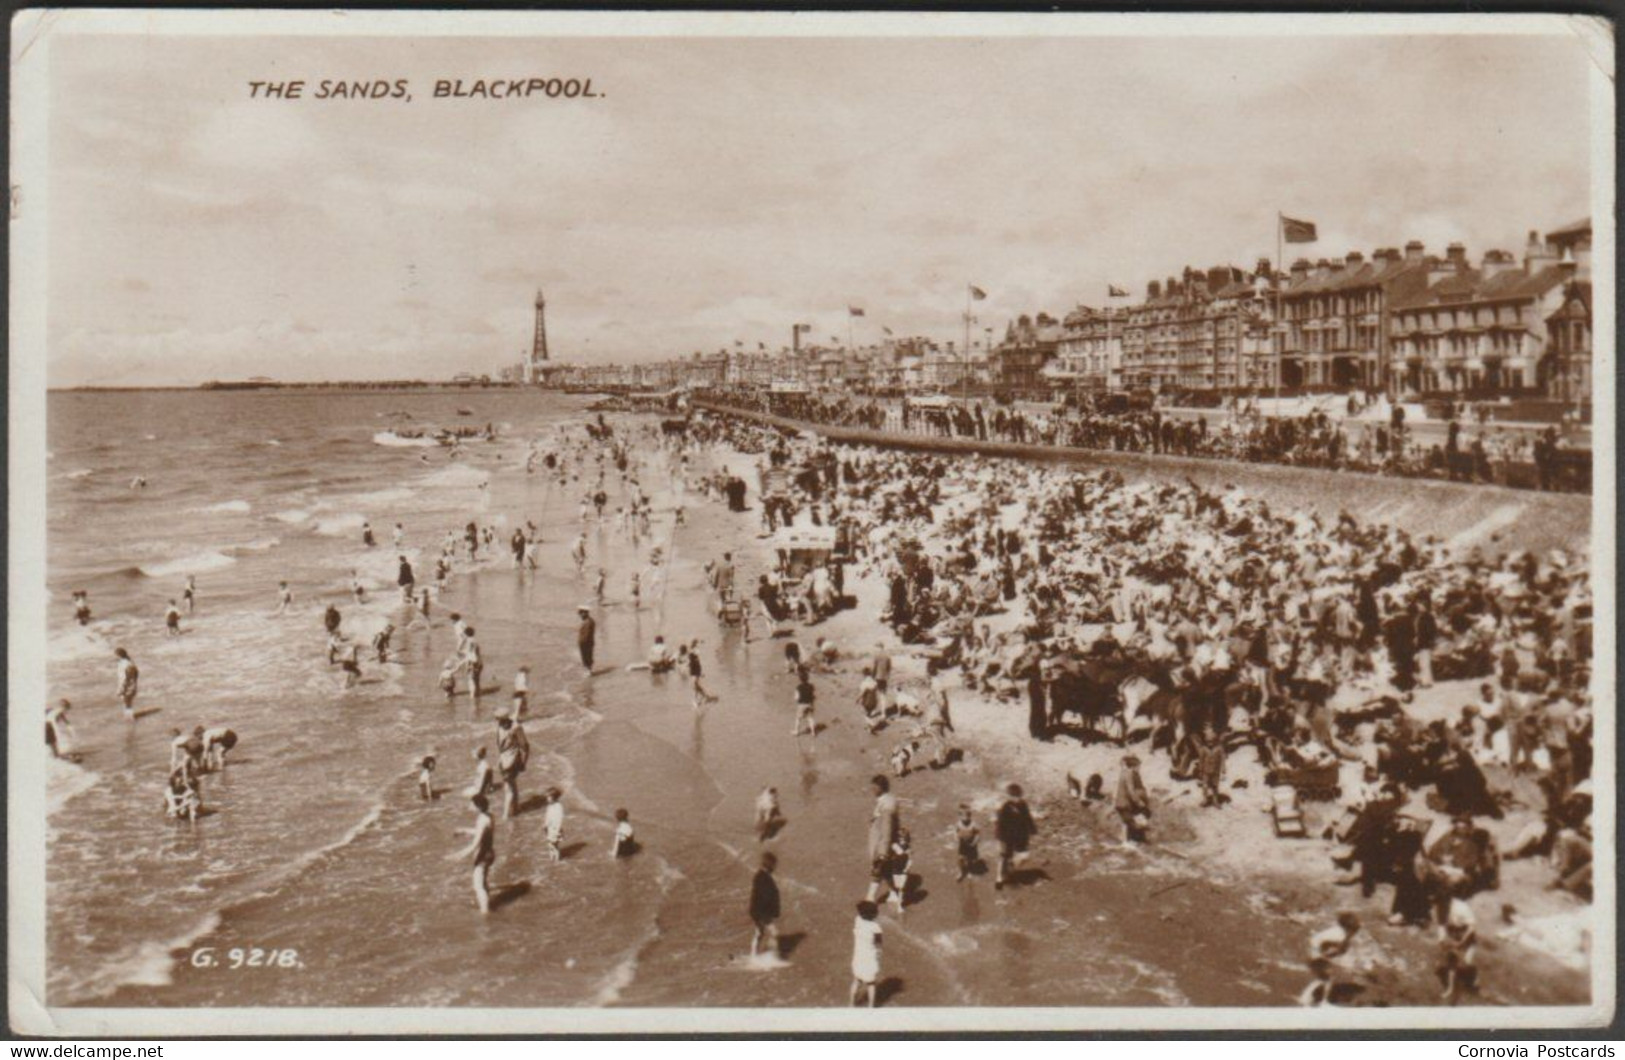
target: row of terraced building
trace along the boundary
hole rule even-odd
[[[1428,254],[1420,241],[1334,259],[1299,260],[1283,271],[1262,259],[1250,273],[1231,266],[1191,270],[1146,284],[1144,300],[1130,306],[1078,307],[1058,323],[1017,320],[995,352],[1001,383],[1016,389],[1067,386],[1112,390],[1137,389],[1242,392],[1362,389],[1412,395],[1443,394],[1466,397],[1539,396],[1576,404],[1590,399],[1592,380],[1590,253],[1592,224],[1584,220],[1544,234],[1531,231],[1521,259],[1504,250],[1489,250],[1475,267],[1462,244],[1450,244],[1443,256]]]

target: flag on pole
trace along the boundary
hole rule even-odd
[[[830,338],[831,343],[835,345],[839,345],[839,340],[837,336],[832,335]]]
[[[980,288],[974,285],[970,285],[969,290],[971,298],[975,300],[985,300],[988,294]]]
[[[848,310],[851,317],[861,317],[865,316],[865,310],[861,308],[848,306]]]
[[[1317,241],[1317,233],[1315,224],[1308,221],[1294,219],[1281,215],[1282,235],[1285,243],[1308,243]]]
[[[893,335],[892,330],[888,327],[883,326],[882,328],[883,334],[889,337]]]
[[[744,343],[740,340],[735,340],[734,345],[737,347],[743,347]]]
[[[759,351],[765,351],[765,344],[759,341],[757,345]]]
[[[809,332],[811,329],[811,325],[807,323],[798,323],[794,325],[796,332]]]
[[[1108,297],[1128,297],[1128,291],[1113,284],[1108,284]]]

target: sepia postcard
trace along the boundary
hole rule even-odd
[[[11,25],[8,911],[11,1027],[37,1036],[1107,1031],[1602,1028],[1616,1006],[1614,475],[1614,36],[1606,20],[1569,16],[255,11],[25,10]]]

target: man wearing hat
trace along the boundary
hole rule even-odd
[[[1142,842],[1145,838],[1145,829],[1151,813],[1151,806],[1148,792],[1138,771],[1139,759],[1132,752],[1123,758],[1114,798],[1114,807],[1125,824],[1125,842]]]
[[[588,605],[580,605],[577,609],[580,620],[578,631],[578,648],[582,664],[590,677],[592,673],[596,632],[596,625]]]

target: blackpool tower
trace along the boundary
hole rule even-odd
[[[538,288],[535,301],[535,316],[533,344],[527,367],[527,381],[531,383],[545,383],[550,366],[545,323],[545,300],[543,292]]]

